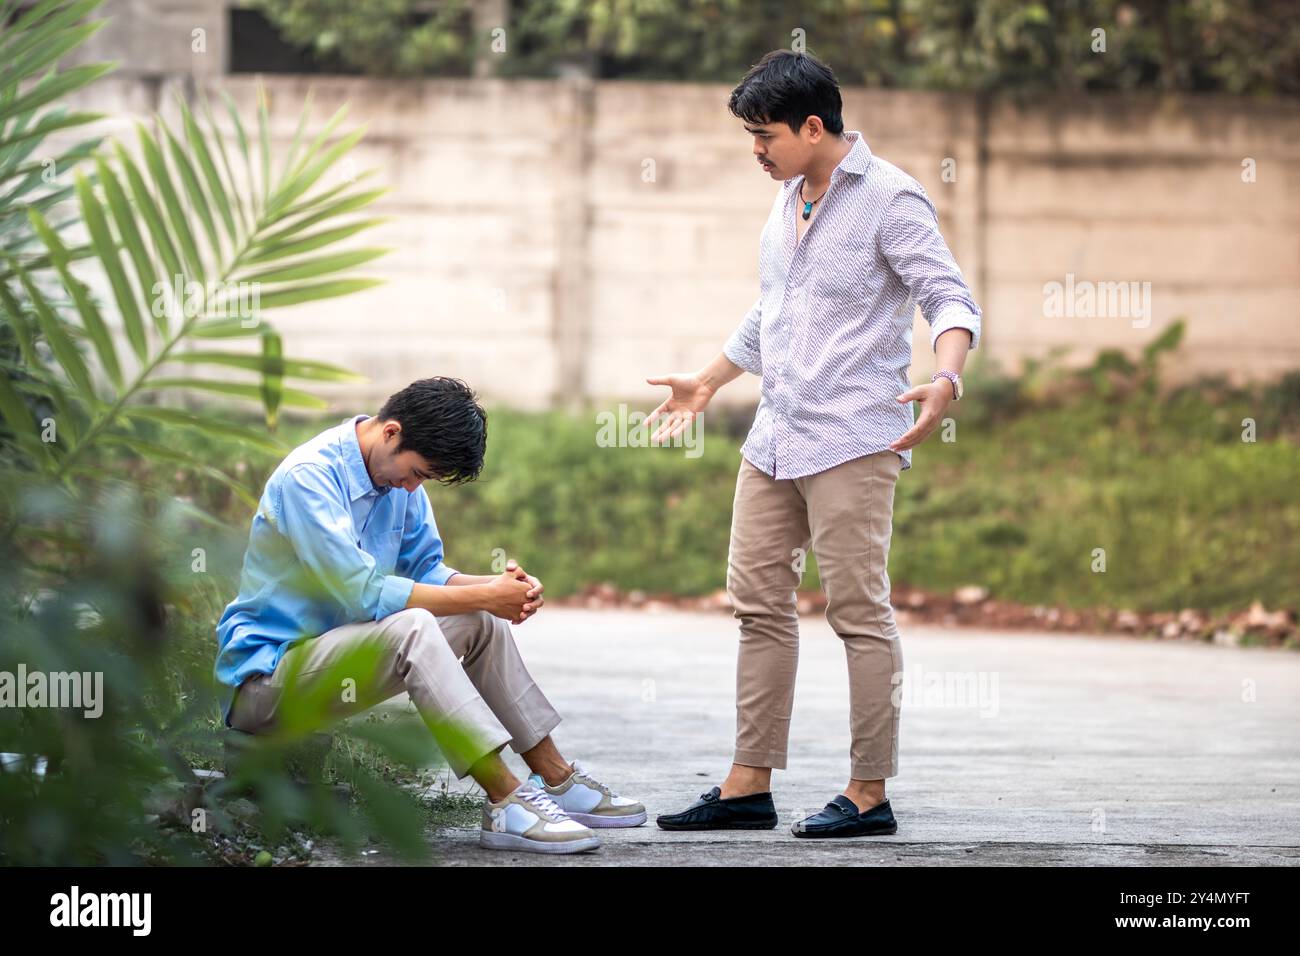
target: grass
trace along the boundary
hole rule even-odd
[[[1151,372],[1118,366],[1103,354],[1095,367],[1069,377],[1044,368],[1015,380],[987,373],[972,376],[972,398],[949,412],[956,421],[955,441],[944,442],[938,430],[918,448],[897,486],[889,575],[893,581],[941,592],[965,585],[983,585],[995,598],[1079,608],[1239,610],[1257,599],[1269,607],[1300,608],[1300,446],[1300,372],[1269,386],[1239,389],[1213,379],[1157,394]],[[650,594],[702,595],[724,588],[734,483],[749,410],[716,415],[705,424],[702,454],[691,459],[681,448],[598,447],[596,413],[530,412],[490,409],[488,453],[481,480],[455,488],[427,485],[450,565],[468,573],[488,573],[513,556],[546,583],[548,595],[559,598],[601,581]],[[287,423],[281,437],[292,445],[341,420]],[[235,499],[226,506],[232,531],[246,533],[249,510]],[[275,461],[249,461],[251,484],[258,487]],[[1255,421],[1255,441],[1242,441],[1245,418]],[[818,587],[815,560],[810,560],[805,587]],[[225,554],[237,574],[238,547]]]
[[[1286,433],[1300,402],[1286,406],[1270,391],[1235,393],[1204,384],[1154,399],[1140,392],[1103,398],[1088,392],[1012,410],[994,405],[953,410],[956,440],[945,443],[937,431],[913,453],[913,467],[902,474],[896,492],[891,580],[940,592],[980,584],[996,598],[1069,607],[1125,607],[1140,610],[1238,610],[1258,599],[1268,607],[1300,608],[1300,447]],[[558,596],[599,581],[649,593],[702,594],[723,588],[740,436],[706,430],[703,456],[688,460],[679,449],[596,448],[594,417],[497,411],[492,413],[488,460],[481,482],[462,488],[430,488],[450,564],[467,572],[487,571],[494,556],[516,556]],[[1256,441],[1242,441],[1242,419],[1257,420]],[[813,559],[804,586],[819,586]]]
[[[957,442],[926,444],[916,455],[916,467],[900,481],[891,569],[894,578],[940,592],[966,584],[980,584],[1001,599],[1075,607],[1124,607],[1148,611],[1194,608],[1216,611],[1237,610],[1258,599],[1269,607],[1300,607],[1300,497],[1296,493],[1300,448],[1281,434],[1243,442],[1241,419],[1261,414],[1258,404],[1243,396],[1219,404],[1207,390],[1186,390],[1157,403],[1136,395],[1120,402],[1077,401],[1035,410],[1010,421],[959,423]]]

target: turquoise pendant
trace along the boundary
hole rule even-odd
[[[808,220],[811,214],[813,203],[805,200],[802,216],[804,220]]]

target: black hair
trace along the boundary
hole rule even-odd
[[[476,480],[482,468],[486,445],[486,412],[477,402],[475,394],[464,381],[447,377],[434,377],[416,381],[388,398],[377,416],[380,421],[396,420],[401,426],[398,451],[413,450],[427,460],[434,469],[438,483],[450,485]]]
[[[843,133],[842,100],[838,85],[831,68],[810,54],[780,49],[768,53],[748,71],[730,95],[728,106],[731,113],[753,125],[784,122],[797,134],[810,114],[818,116],[829,133],[839,135]]]

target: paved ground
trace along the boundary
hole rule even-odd
[[[847,681],[842,648],[822,616],[805,617],[789,768],[775,773],[773,794],[783,823],[776,831],[670,835],[654,826],[654,814],[679,810],[721,779],[729,765],[734,722],[735,623],[728,615],[548,609],[516,632],[531,671],[566,719],[554,735],[565,755],[582,759],[615,788],[646,803],[652,819],[639,829],[604,832],[599,852],[558,859],[480,850],[474,829],[430,835],[442,862],[448,865],[578,865],[911,864],[1300,865],[1300,655],[1290,652],[1102,638],[905,626],[903,644],[906,679],[900,742],[901,773],[886,784],[900,829],[895,836],[812,843],[790,836],[789,823],[820,808],[848,781]],[[386,863],[382,853],[361,862]]]

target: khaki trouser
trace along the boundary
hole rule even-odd
[[[812,547],[828,602],[827,618],[846,649],[850,687],[851,778],[871,780],[897,776],[899,709],[893,704],[894,675],[901,677],[903,666],[899,634],[893,615],[887,569],[894,492],[902,461],[895,451],[884,450],[799,479],[773,479],[742,458],[735,496],[727,578],[727,591],[740,623],[737,682],[736,764],[785,769],[798,655],[798,623],[795,592],[802,575],[800,560]]]
[[[273,674],[249,677],[237,690],[231,712],[231,727],[254,734],[273,726],[289,668],[300,665],[297,687],[309,688],[314,674],[319,676],[358,644],[376,642],[380,652],[379,672],[356,685],[354,702],[341,697],[336,709],[339,717],[364,710],[405,690],[434,735],[453,772],[462,779],[476,761],[509,743],[516,752],[528,751],[551,733],[561,719],[530,676],[518,651],[509,623],[484,611],[439,617],[419,608],[403,610],[380,620],[341,626],[294,646],[284,655]]]

